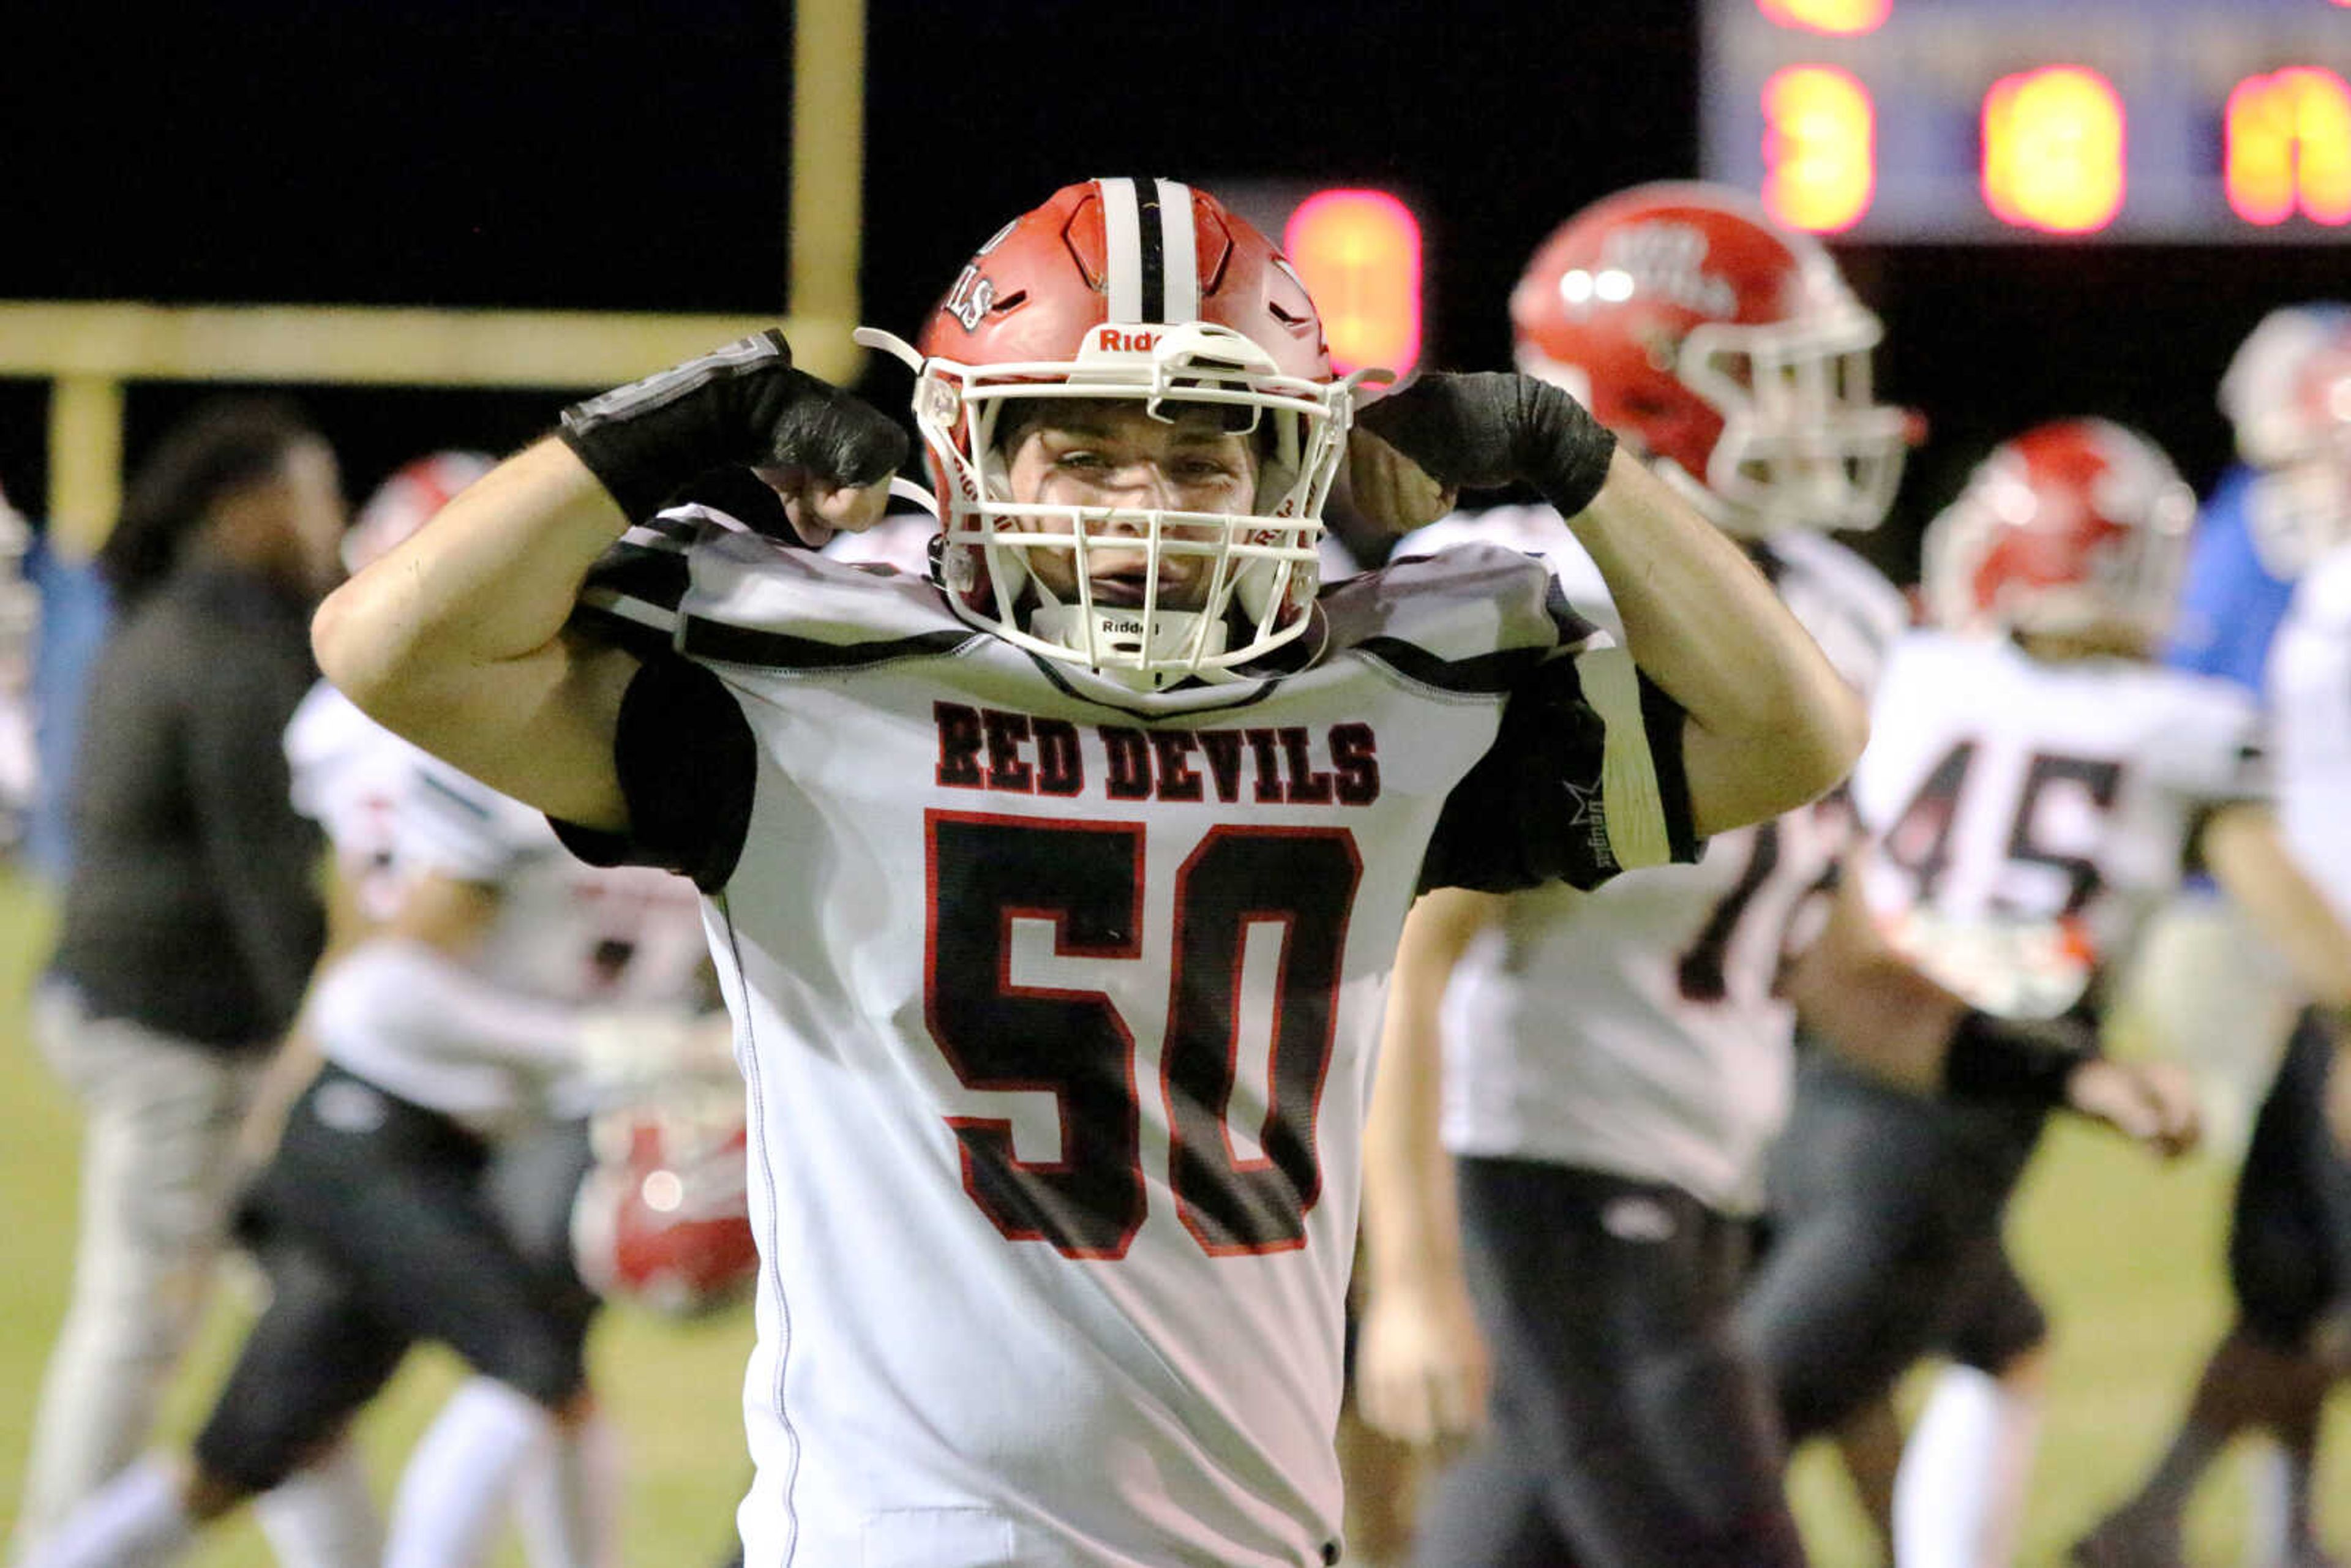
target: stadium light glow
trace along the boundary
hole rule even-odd
[[[1376,190],[1335,189],[1319,192],[1297,205],[1285,226],[1283,249],[1304,283],[1322,319],[1333,366],[1342,373],[1367,367],[1384,367],[1404,376],[1416,365],[1422,343],[1422,235],[1416,218],[1402,200]]]
[[[1830,66],[1806,65],[1785,68],[1766,80],[1761,99],[1765,120],[1763,203],[1775,218],[1793,227],[1817,233],[1839,232],[1853,225],[1867,212],[1876,186],[1875,110],[1867,90],[1853,75]]]
[[[1838,37],[1861,36],[1874,31],[1888,18],[1893,0],[1757,0],[1758,7],[1766,19],[1779,26]],[[2351,4],[2351,0],[2337,0],[2337,4]]]
[[[2085,234],[2105,228],[2120,211],[2125,195],[2126,131],[2122,100],[2107,78],[2086,68],[2062,64],[2009,76],[1994,82],[1982,99],[1980,182],[1989,210],[2008,225],[2052,234]]]
[[[2335,73],[2314,67],[2290,67],[2241,81],[2228,98],[2224,117],[2224,185],[2230,208],[2248,223],[2271,226],[2283,222],[2298,210],[2318,224],[2338,226],[2351,221],[2351,88]]]

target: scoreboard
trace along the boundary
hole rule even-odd
[[[2324,243],[2351,237],[2351,0],[1703,0],[1700,124],[1704,174],[1752,192],[1791,226],[1880,242],[2040,241],[2053,236],[2130,241]]]

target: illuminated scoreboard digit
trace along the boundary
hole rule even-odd
[[[2327,241],[2351,237],[2351,0],[1705,0],[1701,113],[1705,175],[1753,191],[1784,223],[1815,232],[1882,241],[1996,241],[2065,236],[2144,241]]]
[[[1422,240],[1417,220],[1403,202],[1388,193],[1365,189],[1333,189],[1316,192],[1294,207],[1282,229],[1281,246],[1316,303],[1335,368],[1343,373],[1371,365],[1407,373],[1418,361],[1422,326]]]
[[[1374,366],[1407,375],[1417,363],[1424,342],[1426,287],[1424,235],[1407,193],[1358,187],[1321,188],[1294,182],[1241,179],[1209,183],[1231,209],[1276,240],[1316,304],[1333,367],[1342,373]]]

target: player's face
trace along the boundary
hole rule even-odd
[[[1155,417],[1137,402],[1075,401],[1055,407],[1018,437],[1009,459],[1008,486],[1012,501],[1117,509],[1127,515],[1089,526],[1088,560],[1093,601],[1106,606],[1140,606],[1152,569],[1150,552],[1139,538],[1146,532],[1145,511],[1248,512],[1253,500],[1259,465],[1249,436],[1225,429],[1217,409],[1182,409],[1171,420]],[[1206,599],[1217,559],[1211,553],[1163,552],[1157,562],[1157,603],[1172,610],[1197,610]],[[1074,551],[1039,548],[1029,552],[1029,569],[1064,602],[1076,598]],[[1214,542],[1221,530],[1205,525],[1168,527],[1163,538]],[[1065,517],[1040,516],[1035,526],[1043,531],[1069,532],[1071,525]]]

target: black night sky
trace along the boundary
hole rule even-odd
[[[0,68],[0,298],[758,310],[778,308],[786,263],[789,0],[214,0],[176,12],[69,1],[10,17]],[[1100,172],[1163,172],[1209,185],[1247,177],[1389,184],[1415,193],[1431,251],[1431,364],[1479,369],[1507,362],[1506,294],[1527,254],[1560,218],[1616,185],[1695,172],[1696,19],[1681,0],[1577,4],[1331,0],[1145,6],[1112,0],[869,0],[864,298],[868,320],[908,329],[982,237],[1061,183]],[[2040,418],[2094,411],[2137,423],[2166,443],[2200,486],[2228,455],[2210,390],[2235,341],[2270,304],[2351,289],[2341,248],[2235,248],[2047,246],[1842,249],[1857,288],[1888,321],[1882,384],[1928,414],[1935,441],[1916,464],[1885,553],[1897,566],[1917,527],[1991,440]],[[550,420],[557,396],[298,389],[343,453],[353,494],[426,446],[518,444]],[[0,381],[0,480],[21,499],[41,494],[43,390]],[[131,453],[195,391],[149,385],[131,392]]]

